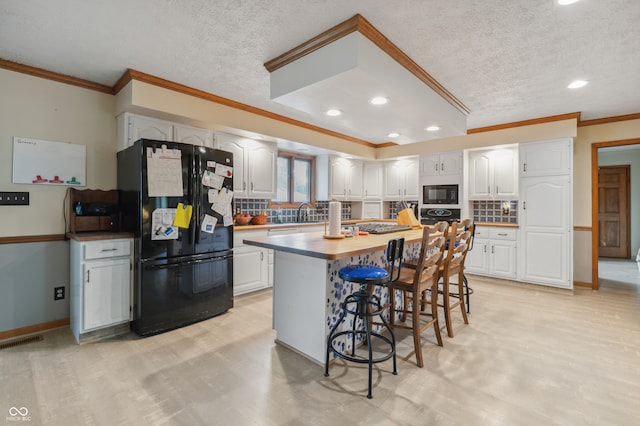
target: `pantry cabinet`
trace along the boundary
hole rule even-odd
[[[519,164],[520,176],[523,178],[529,177],[567,175],[571,173],[572,167],[572,141],[567,139],[525,143],[520,145],[520,154]]]
[[[275,198],[277,187],[276,175],[277,155],[277,145],[274,143],[259,141],[221,133],[216,133],[215,147],[219,149],[233,153],[234,161],[233,182],[234,198]]]
[[[363,200],[382,200],[383,176],[383,168],[381,163],[377,162],[365,162],[363,166]]]
[[[517,199],[518,195],[518,150],[517,146],[510,146],[508,147],[499,147],[489,150],[474,150],[468,152],[468,177],[467,181],[468,195],[468,199],[473,200],[480,200],[495,199],[504,200]]]
[[[385,162],[383,167],[384,175],[383,198],[388,201],[409,200],[419,200],[419,161],[417,156],[412,158],[402,159]]]
[[[70,294],[70,321],[73,334],[78,343],[89,337],[98,334],[104,336],[114,334],[107,331],[98,332],[96,331],[130,321],[131,311],[132,238],[119,238],[82,241],[71,239],[71,257],[70,275],[71,279]]]

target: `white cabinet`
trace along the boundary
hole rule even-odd
[[[571,212],[572,188],[570,176],[545,176],[525,178],[521,180],[521,192],[520,209],[518,215],[521,228],[521,251],[520,264],[522,265],[519,278],[524,281],[564,288],[573,288],[572,273],[573,269]]]
[[[87,241],[71,240],[71,265],[70,269],[71,285],[70,321],[73,334],[79,344],[89,333],[112,326],[128,322],[131,314],[131,252],[132,240],[128,238]],[[104,331],[100,334],[105,336],[110,334]]]
[[[363,200],[382,200],[383,176],[383,168],[381,162],[365,162],[363,166]]]
[[[420,156],[420,169],[419,173],[421,177],[426,176],[446,176],[461,175],[462,173],[463,156],[461,151],[452,152],[424,155]]]
[[[321,155],[316,158],[317,179],[316,184],[316,198],[319,200],[327,200],[334,199],[342,201],[358,200],[362,200],[363,196],[363,165],[361,161],[353,160],[340,157]]]
[[[566,175],[571,173],[572,167],[572,139],[561,139],[559,140],[553,140],[520,144],[520,177],[527,177],[561,175]]]
[[[201,146],[213,147],[213,142],[214,136],[211,130],[193,127],[164,120],[127,113],[124,113],[117,117],[117,128],[119,143],[118,150],[122,150],[130,146],[136,141],[140,139],[148,139],[186,143]]]
[[[468,177],[467,182],[468,194],[468,198],[472,200],[493,199],[507,200],[510,199],[517,199],[518,193],[518,150],[517,146],[509,146],[507,147],[499,147],[489,150],[474,150],[468,152]]]
[[[269,262],[271,259],[271,266],[273,257],[269,257],[270,250],[254,246],[246,245],[242,242],[244,238],[251,238],[267,236],[267,230],[258,230],[254,231],[238,231],[234,232],[234,252],[233,277],[234,295],[241,294],[266,288],[273,284],[269,274],[271,268]]]
[[[275,198],[277,181],[276,182],[277,144],[242,138],[237,136],[220,133],[216,134],[215,143],[216,148],[233,153],[234,161],[233,186],[234,190],[234,196],[238,198]]]
[[[508,228],[477,227],[475,234],[472,250],[468,252],[465,262],[465,271],[469,273],[505,278],[515,279],[517,275],[517,230]]]
[[[388,201],[405,200],[419,200],[419,162],[418,157],[410,158],[384,162],[384,177],[383,198]]]

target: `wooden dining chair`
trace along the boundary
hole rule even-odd
[[[389,284],[390,298],[390,327],[412,329],[417,365],[422,368],[424,364],[422,352],[421,333],[429,327],[433,326],[439,347],[443,345],[438,318],[438,307],[437,303],[438,289],[438,270],[443,253],[442,248],[445,243],[445,238],[439,233],[434,238],[430,238],[430,227],[424,227],[419,256],[411,268],[403,268],[399,279]],[[396,291],[402,292],[402,302],[401,307],[396,307]],[[427,304],[431,307],[430,312],[426,312],[420,307]],[[411,326],[404,324],[409,315],[411,319]],[[400,314],[401,324],[396,321],[396,314]],[[427,322],[421,321],[421,317],[428,317]]]
[[[442,303],[438,305],[444,309],[445,322],[448,336],[454,338],[452,323],[452,311],[459,306],[461,310],[462,316],[465,324],[468,324],[467,312],[465,302],[464,293],[464,263],[469,246],[471,235],[470,227],[474,224],[466,220],[459,223],[453,222],[449,231],[449,237],[447,245],[446,254],[443,264],[440,270],[441,283],[439,289],[439,293],[442,294]],[[456,278],[456,282],[451,283],[452,278]]]

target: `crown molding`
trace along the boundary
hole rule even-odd
[[[595,125],[605,124],[631,120],[640,119],[640,113],[636,113],[630,114],[595,119],[580,121],[578,123],[578,127],[590,126]]]
[[[552,122],[573,119],[579,120],[581,112],[575,112],[564,114],[538,118],[508,123],[485,127],[468,129],[466,134],[473,134],[519,127]]]

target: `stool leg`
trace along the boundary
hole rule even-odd
[[[368,391],[367,398],[370,399],[372,398],[372,367],[373,363],[372,361],[373,357],[372,352],[372,345],[370,344],[371,332],[369,322],[370,321],[366,320],[364,322],[366,337],[368,344]]]
[[[466,302],[467,313],[470,313],[470,301],[469,294],[470,296],[468,282],[466,275],[465,275],[463,279],[464,283],[465,290]]]
[[[332,344],[333,336],[339,325],[342,321],[346,315],[345,305],[343,307],[342,312],[338,319],[331,329],[328,336],[327,341],[327,346],[325,364],[325,376],[329,376],[329,357],[332,350]]]

